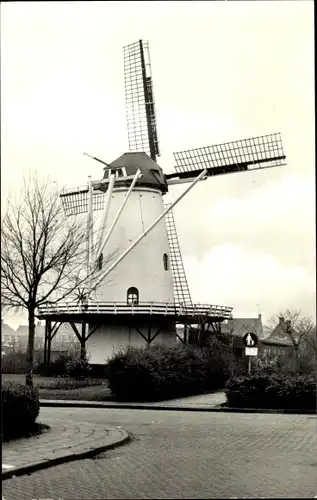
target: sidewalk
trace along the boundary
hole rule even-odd
[[[103,425],[84,423],[77,425],[72,422],[59,419],[40,418],[40,422],[51,427],[51,429],[39,435],[12,441],[6,443],[2,443],[2,479],[16,475],[24,474],[49,467],[54,464],[62,463],[80,458],[91,456],[124,443],[129,439],[128,435],[123,429],[117,428],[108,428]]]
[[[116,408],[116,407],[136,409],[166,408],[169,409],[175,408],[176,409],[203,409],[220,408],[220,405],[226,401],[225,393],[221,391],[210,394],[199,395],[164,401],[140,403],[136,402],[127,403],[115,402],[98,402],[74,400],[40,400],[41,406],[63,406],[109,408]]]
[[[291,409],[247,408],[238,408],[222,406],[226,401],[226,396],[224,392],[220,391],[214,393],[187,397],[164,401],[154,402],[130,402],[100,401],[62,400],[40,400],[40,405],[43,407],[104,408],[114,409],[118,408],[136,410],[163,410],[167,411],[202,412],[219,412],[242,413],[250,413],[305,414],[316,414],[316,410]]]

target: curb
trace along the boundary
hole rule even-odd
[[[120,437],[107,444],[96,447],[91,447],[87,450],[58,457],[51,459],[46,459],[23,466],[11,469],[6,471],[2,471],[2,480],[8,479],[14,477],[28,474],[54,466],[69,462],[92,457],[100,453],[120,446],[127,443],[131,438],[126,431],[117,429],[107,429],[110,431],[115,431],[121,435]]]
[[[270,409],[248,408],[233,408],[218,406],[209,407],[207,406],[196,407],[182,406],[153,405],[145,404],[111,403],[68,400],[40,400],[40,407],[57,407],[92,408],[115,409],[147,410],[172,411],[204,412],[244,413],[279,414],[309,414],[317,415],[316,410],[290,409]]]

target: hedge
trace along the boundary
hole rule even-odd
[[[131,347],[121,350],[108,361],[108,383],[113,396],[119,401],[157,401],[198,394],[222,388],[229,375],[226,371],[224,363],[220,357],[217,360],[210,349],[179,345],[156,344],[151,346],[137,348]]]
[[[257,374],[238,377],[234,377],[228,380],[225,386],[225,391],[227,399],[227,403],[230,407],[286,409],[316,410],[316,378],[311,375],[307,375],[291,376],[283,374],[255,373]]]
[[[81,359],[79,353],[71,353],[62,354],[57,357],[56,360],[48,364],[42,363],[33,371],[44,377],[69,377],[77,379],[82,379],[88,377],[91,369],[88,362],[88,358]]]
[[[23,435],[32,429],[39,414],[40,407],[39,400],[39,393],[37,389],[14,382],[10,382],[1,388],[2,404],[2,436],[5,440]]]
[[[25,374],[27,370],[27,353],[24,351],[12,351],[2,356],[1,361],[1,373],[8,374]],[[43,359],[43,352],[36,352],[34,356],[34,365],[41,363]]]

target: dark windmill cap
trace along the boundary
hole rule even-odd
[[[162,169],[144,152],[130,152],[124,154],[111,163],[109,165],[107,169],[105,169],[104,178],[108,178],[108,170],[115,169],[120,171],[120,168],[124,168],[127,176],[134,176],[139,168],[143,176],[137,181],[136,186],[150,187],[161,190],[163,194],[167,192],[168,189],[166,179]],[[115,185],[125,185],[129,186],[131,183],[131,179],[127,181],[124,176],[119,175]]]

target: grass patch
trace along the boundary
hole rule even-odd
[[[28,438],[34,436],[47,432],[51,429],[48,425],[39,423],[34,423],[28,430],[28,431],[15,432],[14,436],[10,436],[10,435],[3,437],[2,442],[7,442],[24,438]]]
[[[40,399],[57,400],[75,400],[98,401],[112,401],[114,400],[108,387],[107,381],[103,379],[91,379],[77,380],[68,378],[42,377],[38,375],[34,375],[33,378],[34,387],[38,389]],[[4,386],[12,382],[16,382],[25,384],[25,374],[2,374],[2,385]]]
[[[55,400],[66,400],[99,401],[115,401],[115,400],[106,384],[97,386],[85,387],[68,391],[70,390],[39,389],[40,399]]]

